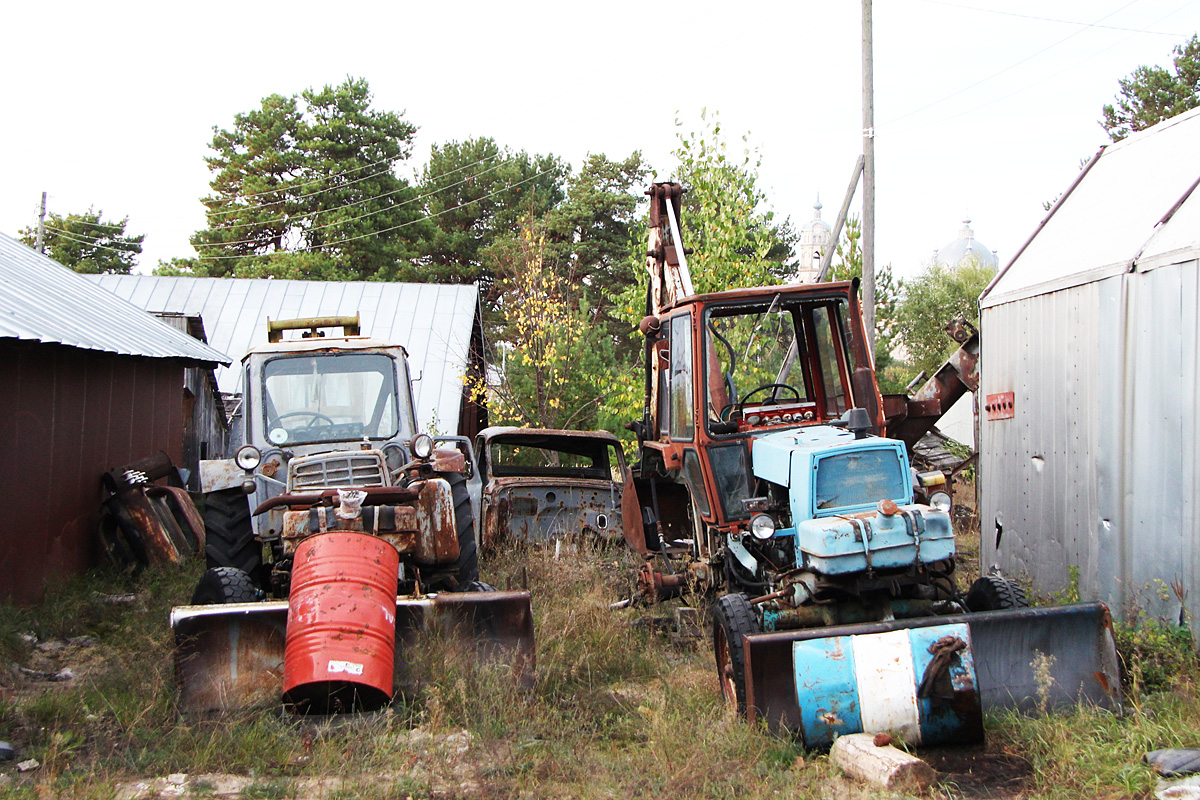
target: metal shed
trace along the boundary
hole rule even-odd
[[[472,436],[487,424],[485,408],[472,402],[465,391],[464,375],[483,375],[483,335],[477,286],[372,282],[327,282],[319,281],[103,275],[92,277],[102,286],[149,312],[201,316],[210,344],[240,360],[253,344],[266,344],[266,320],[360,314],[363,333],[404,346],[409,355],[418,422],[424,430]],[[241,370],[236,366],[216,371],[221,392],[240,393]]]
[[[4,376],[0,393],[0,480],[11,500],[0,524],[0,597],[29,603],[39,599],[47,582],[80,573],[94,562],[94,545],[102,501],[101,475],[106,471],[164,450],[177,464],[181,462],[184,425],[184,369],[189,366],[214,367],[228,357],[168,325],[10,237],[0,234],[0,358]]]
[[[1200,615],[1200,287],[1200,117],[1198,108],[1100,150],[981,297],[980,496],[983,565],[997,564],[1009,575],[1028,575],[1037,591],[1048,594],[1069,588],[1076,575],[1080,595],[1105,601],[1119,617],[1142,611],[1167,620]]]

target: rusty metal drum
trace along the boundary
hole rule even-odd
[[[384,540],[359,532],[338,531],[316,535],[305,541],[295,554],[289,602],[284,661],[284,702],[301,713],[328,713],[375,708],[388,703],[392,697],[395,641],[396,594],[400,559],[395,549]]]

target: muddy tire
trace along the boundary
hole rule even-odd
[[[478,550],[475,532],[475,524],[466,479],[461,473],[440,473],[439,476],[446,480],[450,486],[454,508],[459,555],[452,568],[443,567],[421,571],[422,585],[428,591],[469,591],[471,584],[479,579]]]
[[[715,659],[723,696],[729,706],[736,709],[739,716],[746,716],[746,691],[745,658],[743,635],[759,633],[759,627],[748,598],[743,594],[728,594],[719,598],[713,606],[713,642]]]
[[[248,497],[239,487],[210,492],[206,495],[203,518],[206,540],[205,552],[207,568],[235,568],[249,575],[257,575],[262,565],[262,544],[255,539]]]
[[[248,574],[240,569],[229,567],[217,567],[206,571],[197,585],[191,601],[192,605],[199,605],[254,602],[262,599],[263,595]]]
[[[988,575],[975,580],[965,598],[965,603],[969,611],[976,612],[1030,607],[1030,603],[1022,587],[1014,580],[995,575]]]

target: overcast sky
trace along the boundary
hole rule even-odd
[[[231,127],[234,115],[257,107],[261,98],[364,76],[372,87],[376,109],[402,111],[419,129],[408,176],[418,172],[433,144],[487,135],[514,149],[557,154],[578,166],[588,152],[620,158],[640,149],[663,181],[672,176],[677,133],[698,128],[701,108],[717,111],[730,142],[740,147],[742,133],[761,154],[760,181],[776,213],[800,223],[810,218],[818,192],[832,223],[862,145],[860,0],[652,3],[455,2],[266,3],[248,0],[199,3],[69,2],[7,7],[0,61],[6,112],[0,135],[4,178],[0,201],[0,230],[11,235],[36,221],[41,192],[49,192],[49,210],[62,214],[102,208],[106,218],[129,217],[128,232],[147,234],[138,269],[149,272],[160,259],[193,256],[188,235],[204,226],[202,198],[210,176],[203,160],[215,126]],[[1124,77],[1141,64],[1170,65],[1171,49],[1200,29],[1200,0],[874,0],[878,264],[891,264],[900,276],[912,275],[957,234],[968,214],[977,237],[1006,263],[1044,215],[1042,204],[1065,190],[1086,158],[1108,141],[1097,121]]]

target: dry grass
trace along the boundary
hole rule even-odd
[[[875,797],[880,795],[842,780],[827,758],[734,719],[720,702],[708,641],[667,636],[660,622],[671,609],[609,609],[628,589],[629,556],[619,550],[553,555],[532,551],[505,555],[484,565],[484,578],[499,586],[525,580],[534,596],[538,680],[532,691],[520,692],[504,669],[480,667],[433,640],[410,655],[424,691],[399,698],[383,712],[322,719],[296,718],[280,711],[231,714],[219,719],[183,720],[174,709],[166,609],[186,598],[200,568],[158,570],[133,583],[97,577],[67,587],[39,610],[6,609],[0,640],[6,660],[46,666],[82,665],[74,682],[34,683],[7,678],[0,701],[0,737],[43,764],[38,771],[15,777],[11,762],[0,769],[13,777],[7,793],[20,797],[112,797],[118,786],[180,772],[195,776],[189,790],[195,796],[342,798],[616,798],[662,796],[676,798]],[[989,732],[996,745],[1026,755],[1037,767],[1039,786],[1029,797],[1138,796],[1148,784],[1140,752],[1186,741],[1200,715],[1194,684],[1184,681],[1171,692],[1139,699],[1128,719],[1091,711],[1031,720],[1013,717],[991,720]],[[20,636],[31,631],[42,644],[64,637],[89,635],[94,641],[47,654]],[[107,605],[99,593],[137,592],[132,606]]]

